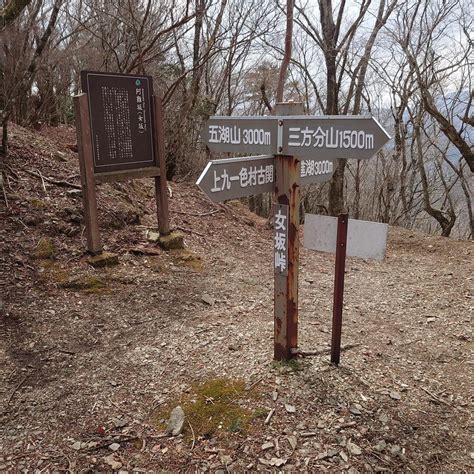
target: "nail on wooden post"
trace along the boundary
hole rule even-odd
[[[98,217],[94,175],[92,142],[89,112],[88,99],[86,94],[81,94],[74,97],[76,130],[77,136],[80,172],[82,189],[88,253],[95,255],[100,254],[102,250],[98,224]]]
[[[160,175],[155,178],[155,187],[157,210],[158,227],[161,235],[167,235],[170,233],[169,214],[166,173],[166,161],[164,135],[163,116],[161,97],[154,96],[154,149],[158,156],[158,160],[160,171]]]

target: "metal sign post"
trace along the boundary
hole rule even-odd
[[[263,155],[210,161],[195,184],[214,202],[274,191],[275,195],[274,218],[274,359],[285,360],[295,357],[298,343],[298,302],[299,224],[300,186],[330,180],[334,171],[334,159],[367,159],[374,155],[390,138],[374,117],[344,116],[327,116],[313,117],[303,115],[303,104],[286,103],[275,105],[276,115],[265,117],[210,117],[203,130],[202,137],[210,150],[218,152],[261,153]]]
[[[382,223],[365,221],[353,219],[348,219],[348,214],[342,214],[337,218],[329,216],[306,214],[304,228],[304,248],[326,252],[335,253],[335,270],[332,329],[331,350],[331,362],[338,365],[340,361],[343,304],[345,269],[345,262],[346,256],[355,256],[360,258],[381,260],[385,257],[387,238],[388,225]]]
[[[333,311],[332,328],[331,351],[331,363],[338,365],[340,361],[341,335],[342,329],[342,318],[343,306],[344,284],[346,252],[347,240],[348,214],[341,214],[338,216],[337,229],[336,251],[335,264],[334,294]]]

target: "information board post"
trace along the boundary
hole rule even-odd
[[[85,222],[85,228],[87,243],[87,249],[90,254],[97,255],[102,252],[102,248],[98,224],[98,216],[94,174],[91,132],[89,117],[89,109],[87,95],[84,93],[74,97],[75,107],[75,117],[77,137],[81,180]]]
[[[296,356],[292,351],[298,347],[298,284],[299,244],[300,162],[295,156],[276,154],[275,159],[275,215],[274,226],[275,230],[274,245],[274,354],[274,360],[288,360]],[[275,110],[277,115],[295,115],[302,112],[302,104],[298,103],[276,104]],[[285,266],[281,265],[278,248],[281,243],[281,230],[286,232]],[[283,127],[283,123],[279,121],[279,127]],[[285,223],[287,227],[283,229]]]
[[[158,226],[160,235],[167,235],[170,233],[169,222],[169,214],[167,192],[166,169],[163,118],[162,103],[160,97],[154,96],[153,100],[154,110],[154,143],[155,149],[158,155],[158,160],[160,172],[159,176],[155,176],[155,188],[157,211]]]

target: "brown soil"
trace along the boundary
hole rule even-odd
[[[165,252],[146,240],[146,230],[157,226],[151,180],[100,186],[98,193],[102,237],[108,251],[120,254],[119,266],[95,270],[85,262],[81,198],[73,186],[52,184],[48,178],[78,185],[77,155],[65,145],[75,143],[73,129],[43,130],[40,135],[13,126],[9,161],[4,168],[4,184],[8,206],[0,195],[1,214],[2,270],[0,312],[0,471],[110,471],[114,468],[130,472],[193,470],[264,470],[372,472],[473,472],[472,432],[473,374],[472,366],[473,244],[391,227],[386,261],[376,262],[348,257],[342,345],[356,345],[343,353],[340,368],[330,366],[327,354],[300,359],[294,364],[273,363],[273,290],[271,232],[264,221],[237,203],[213,205],[190,183],[171,183],[171,224],[186,234],[186,251]],[[221,379],[244,380],[250,395],[240,394],[237,402],[254,415],[244,428],[204,436],[188,422],[181,436],[165,437],[159,417],[183,401],[189,403],[200,382]],[[300,267],[300,311],[299,342],[303,351],[329,348],[334,256],[302,249]],[[53,246],[50,260],[34,258],[40,238]],[[91,283],[85,286],[67,285],[76,279]],[[265,425],[269,411],[275,412]]]

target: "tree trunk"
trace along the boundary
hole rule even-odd
[[[417,116],[414,125],[414,136],[416,143],[416,150],[417,162],[419,170],[423,192],[423,198],[424,210],[440,224],[442,231],[442,236],[449,237],[450,234],[456,220],[456,216],[450,215],[450,219],[446,218],[444,214],[441,210],[433,208],[430,201],[429,186],[428,180],[424,164],[421,131],[421,117]]]
[[[284,96],[284,88],[286,80],[288,68],[291,60],[292,50],[293,24],[294,0],[287,0],[286,25],[285,43],[285,47],[284,54],[279,74],[279,79],[277,88],[276,101],[279,102],[283,102]]]

